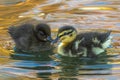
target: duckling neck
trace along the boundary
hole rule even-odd
[[[65,56],[69,56],[65,53],[68,53],[66,52],[68,47],[70,48],[72,44],[74,41],[71,42],[65,43],[63,43],[63,42],[58,45],[58,51],[57,52],[62,55]]]
[[[65,49],[64,51],[65,47],[69,44],[61,43],[58,45],[58,49],[57,52],[62,55],[65,56],[65,53],[64,55],[65,51]]]

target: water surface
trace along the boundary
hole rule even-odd
[[[118,0],[99,0],[101,1],[95,0],[14,0],[16,1],[10,0],[0,0],[0,80],[119,80],[120,78],[120,25],[120,1]],[[13,49],[14,43],[7,32],[8,27],[14,25],[18,25],[26,22],[35,24],[41,22],[45,22],[49,24],[52,29],[53,37],[56,32],[58,28],[64,25],[72,25],[77,28],[78,32],[91,31],[101,31],[112,30],[113,41],[112,46],[114,47],[107,49],[107,51],[106,56],[101,56],[101,57],[97,59],[93,59],[85,58],[81,59],[71,58],[61,57],[58,55],[46,58],[37,57],[37,58],[33,55],[31,56],[27,55],[23,55],[19,54],[23,57],[19,58],[13,59],[9,56],[11,52],[12,53],[13,53]]]

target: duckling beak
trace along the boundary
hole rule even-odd
[[[57,43],[59,39],[59,37],[58,37],[52,41],[51,44]]]
[[[46,40],[50,42],[54,41],[53,40],[51,36],[48,36]]]

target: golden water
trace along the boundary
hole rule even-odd
[[[1,54],[0,63],[0,80],[50,80],[48,79],[55,80],[120,80],[120,54],[119,56],[120,50],[120,1],[118,0],[0,0],[0,56]],[[47,62],[43,63],[47,65],[47,63],[51,66],[55,66],[53,72],[51,69],[51,76],[49,73],[49,79],[41,78],[41,76],[37,77],[37,72],[39,72],[39,70],[25,69],[13,67],[14,66],[21,66],[17,64],[23,63],[20,65],[28,68],[34,64],[35,64],[34,67],[38,66],[40,62],[34,62],[26,61],[28,62],[22,61],[9,59],[9,55],[12,51],[12,48],[14,45],[12,40],[7,32],[8,27],[14,25],[18,25],[26,22],[35,24],[39,22],[45,22],[49,24],[52,29],[53,32],[57,31],[57,29],[63,25],[72,25],[79,29],[77,30],[80,31],[89,31],[87,30],[96,31],[96,30],[101,31],[112,30],[113,41],[112,46],[113,44],[113,48],[110,48],[107,50],[109,55],[110,54],[114,55],[118,54],[118,56],[107,58],[107,62],[100,60],[99,64],[95,63],[87,64],[89,63],[83,63],[89,65],[83,65],[82,63],[82,67],[79,65],[75,66],[71,65],[72,63],[68,66],[58,65],[53,65],[54,62]],[[64,68],[68,68],[68,67],[72,68],[70,72],[62,71],[62,75],[55,70],[58,70],[58,72]],[[79,75],[67,74],[73,72]],[[65,77],[65,79],[60,79],[61,77]],[[29,63],[30,63],[29,66],[25,66]],[[78,70],[76,69],[79,68]],[[70,75],[72,76],[67,76]]]

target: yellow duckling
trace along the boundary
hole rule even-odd
[[[58,40],[60,40],[60,43],[59,43],[57,51],[58,53],[59,54],[63,56],[76,57],[80,57],[78,56],[83,57],[81,56],[86,57],[96,57],[100,54],[104,52],[105,52],[106,48],[107,48],[111,45],[111,41],[112,37],[110,35],[111,31],[105,32],[107,33],[93,32],[87,32],[79,34],[77,34],[77,30],[72,26],[65,26],[61,27],[58,31],[57,38],[53,41],[56,42]]]

